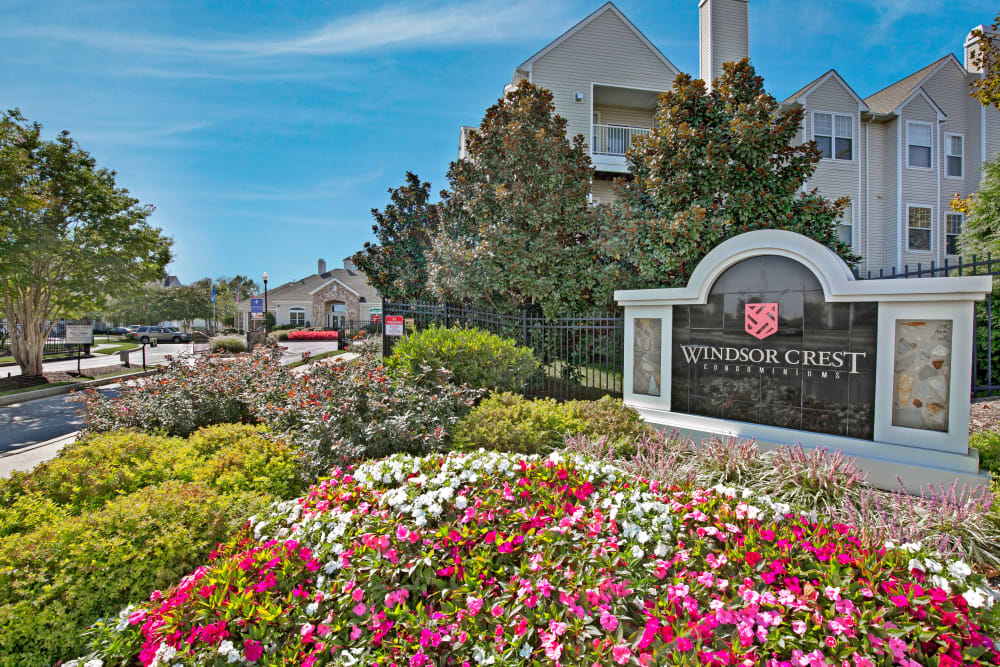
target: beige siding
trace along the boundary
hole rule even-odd
[[[941,175],[941,190],[936,209],[938,227],[935,231],[935,260],[941,262],[945,257],[945,216],[950,210],[951,196],[955,193],[967,194],[975,189],[976,178],[974,172],[970,171],[968,162],[969,146],[972,141],[978,140],[968,122],[967,108],[972,101],[969,95],[964,73],[950,63],[945,63],[922,87],[947,116],[947,120],[939,125],[939,135],[935,144],[935,149],[939,158],[936,165],[936,171]],[[961,180],[945,176],[945,136],[949,133],[962,135],[964,143],[963,172]]]
[[[711,27],[711,9],[713,4],[711,0],[706,0],[699,6],[699,78],[704,81],[711,82],[712,78],[712,58],[710,33]]]
[[[618,125],[645,128],[652,128],[653,112],[648,110],[620,107],[600,106],[596,106],[594,110],[600,113],[600,122],[603,124]]]
[[[867,156],[867,169],[864,173],[862,198],[859,204],[858,218],[861,226],[861,244],[858,248],[865,258],[861,266],[863,270],[876,272],[886,266],[887,248],[886,230],[894,228],[887,226],[885,204],[887,186],[885,177],[886,125],[871,123],[864,123],[861,132],[862,140],[861,155],[863,163]]]
[[[986,145],[986,162],[995,160],[1000,152],[1000,112],[989,106],[986,110],[986,134],[987,138]],[[976,151],[981,150],[978,145]]]
[[[884,232],[886,243],[884,251],[885,260],[882,268],[888,271],[897,266],[901,225],[905,224],[899,211],[898,183],[901,152],[901,138],[904,142],[906,137],[901,134],[903,125],[902,120],[896,119],[885,125],[884,134],[885,141],[884,162],[885,201],[884,212],[885,219]]]
[[[938,147],[937,113],[924,97],[917,95],[901,111],[903,148],[902,177],[902,194],[900,205],[903,233],[903,243],[902,264],[913,269],[919,264],[927,266],[937,258],[941,209],[937,196],[937,171],[941,156]],[[928,170],[907,167],[908,138],[907,131],[907,121],[917,121],[931,124],[932,140],[935,145],[931,155],[932,169]],[[907,236],[909,206],[931,207],[932,245],[930,253],[910,250]]]
[[[722,63],[738,61],[749,56],[748,7],[748,0],[707,0],[712,6],[711,10],[712,14],[712,79],[716,78],[722,74]]]
[[[600,204],[607,204],[616,199],[613,190],[613,182],[609,180],[597,180],[595,179],[592,184],[592,194],[595,199],[598,199]]]
[[[859,175],[862,167],[863,147],[860,139],[860,118],[857,101],[852,95],[836,78],[831,76],[819,86],[810,92],[806,100],[806,111],[805,126],[806,136],[810,141],[814,135],[814,114],[818,111],[850,116],[852,120],[852,146],[853,158],[850,162],[828,159],[821,160],[808,184],[809,188],[815,188],[826,197],[836,199],[847,196],[851,201],[850,220],[852,227],[855,251],[862,250],[859,219],[863,209],[859,187]]]
[[[622,87],[663,91],[670,90],[677,73],[670,68],[612,11],[608,10],[553,49],[535,61],[532,70],[532,82],[553,92],[556,113],[567,119],[569,137],[582,133],[589,143],[592,102],[592,84],[604,84]],[[578,92],[584,95],[583,102],[574,102],[574,95]]]

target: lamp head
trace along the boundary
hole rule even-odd
[[[265,283],[267,283],[269,278],[267,272],[264,272],[262,276],[264,284]]]

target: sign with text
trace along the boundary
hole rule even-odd
[[[251,303],[250,312],[253,314],[263,314],[264,306],[264,298],[251,298]]]
[[[92,345],[94,341],[93,338],[93,330],[91,324],[66,324],[66,343],[71,344]]]
[[[403,336],[404,318],[401,316],[387,316],[385,319],[385,334],[388,336]]]
[[[671,404],[673,411],[871,440],[874,428],[877,306],[872,303],[827,303],[820,283],[810,270],[794,260],[776,256],[760,256],[734,264],[713,285],[706,304],[673,307]]]

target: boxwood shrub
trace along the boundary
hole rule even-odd
[[[631,442],[646,429],[636,410],[624,406],[621,401],[606,396],[598,401],[572,401],[561,403],[549,398],[528,400],[517,394],[501,393],[487,398],[457,424],[452,436],[452,446],[456,449],[472,450],[482,448],[492,450],[530,454],[545,454],[562,447],[566,435],[608,436],[613,441]]]
[[[133,432],[121,432],[93,435],[63,449],[58,456],[31,471],[0,480],[0,666],[50,665],[77,654],[86,643],[85,629],[98,618],[114,615],[130,600],[173,582],[207,557],[217,542],[225,540],[251,516],[277,499],[296,497],[306,487],[298,455],[286,440],[269,436],[265,428],[245,425],[225,425],[202,429],[186,439]]]
[[[387,364],[391,369],[418,373],[426,369],[445,369],[450,372],[455,383],[498,391],[518,391],[540,367],[529,348],[518,346],[514,341],[477,329],[446,328],[437,326],[432,326],[422,331],[407,336],[395,344]]]

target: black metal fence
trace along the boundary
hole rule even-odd
[[[987,295],[984,302],[976,304],[974,321],[972,383],[971,390],[973,398],[991,397],[995,394],[1000,394],[1000,347],[995,340],[995,332],[1000,332],[1000,315],[993,303],[995,297],[1000,297],[999,281],[995,277],[993,291]],[[927,266],[919,262],[915,268],[905,264],[901,272],[894,267],[890,270],[869,271],[863,275],[855,272],[856,277],[864,279],[902,279],[920,277],[952,277],[981,275],[1000,276],[1000,258],[992,258],[991,253],[984,257],[973,255],[971,260],[961,258],[956,262],[945,261],[942,265],[931,261]]]
[[[541,371],[525,386],[525,396],[545,396],[561,400],[578,399],[595,399],[605,395],[622,397],[624,318],[620,312],[559,318],[552,320],[522,312],[512,314],[480,310],[462,305],[417,303],[383,303],[383,317],[403,316],[407,332],[426,328],[435,324],[447,327],[458,326],[482,329],[513,339],[532,350],[541,363]],[[383,335],[383,354],[389,355],[397,338]]]
[[[60,338],[48,338],[43,348],[43,357],[64,356],[72,356],[77,354],[78,350],[82,347],[90,347],[66,343],[64,339]],[[12,356],[11,341],[9,337],[0,335],[0,357]]]

